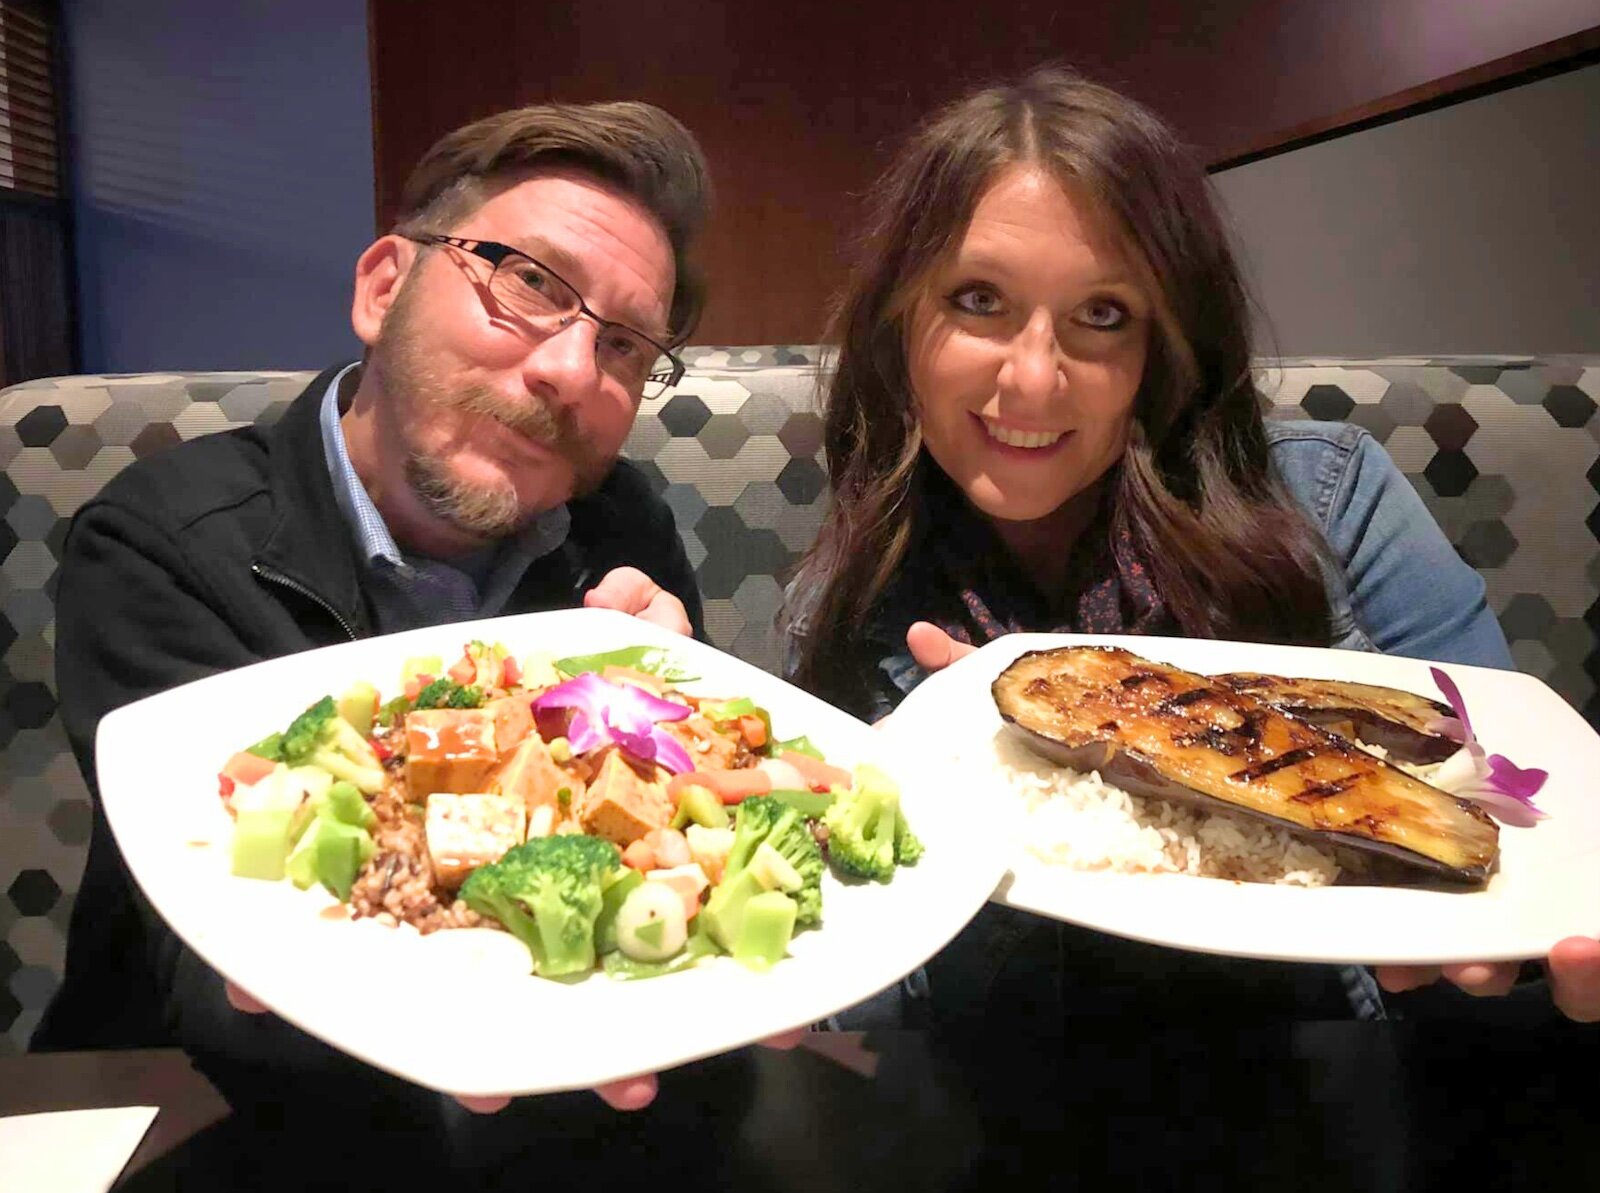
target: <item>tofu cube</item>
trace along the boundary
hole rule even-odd
[[[503,697],[486,703],[483,708],[492,714],[495,726],[495,744],[502,757],[520,745],[535,727],[530,698],[526,695]]]
[[[420,802],[435,792],[459,793],[484,791],[487,777],[498,761],[494,714],[486,709],[442,709],[415,711],[406,715],[405,725],[407,740],[407,780],[411,800]]]
[[[523,803],[531,823],[536,810],[546,807],[552,809],[553,823],[565,817],[569,809],[577,806],[585,785],[554,761],[547,744],[536,732],[523,738],[520,744],[491,774],[484,789],[518,799]],[[566,808],[561,805],[559,793],[563,787],[569,792]]]
[[[629,763],[620,750],[612,749],[608,753],[598,773],[588,786],[579,809],[579,821],[586,830],[624,848],[653,829],[666,827],[672,818],[673,808],[663,784],[641,774]]]
[[[526,814],[520,801],[503,796],[485,793],[434,793],[427,798],[425,818],[425,838],[434,871],[440,883],[448,887],[458,887],[475,868],[495,861],[524,839]]]

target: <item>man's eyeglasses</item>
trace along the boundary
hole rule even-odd
[[[434,234],[406,236],[419,244],[452,246],[491,263],[490,293],[501,306],[543,334],[552,334],[569,325],[580,314],[597,324],[596,359],[600,368],[630,392],[648,400],[656,397],[682,380],[686,364],[663,344],[629,326],[602,318],[587,305],[576,289],[556,272],[524,252],[501,243]]]

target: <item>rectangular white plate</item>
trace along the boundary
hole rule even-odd
[[[112,830],[140,887],[177,934],[211,966],[295,1025],[364,1061],[425,1086],[457,1094],[496,1095],[582,1088],[719,1053],[834,1014],[895,982],[940,949],[981,907],[1005,871],[1001,834],[943,798],[918,755],[901,751],[865,724],[750,665],[699,643],[618,613],[579,609],[453,625],[376,638],[280,658],[204,679],[118,709],[100,723],[97,748],[100,788]],[[685,973],[622,983],[597,974],[574,986],[531,977],[525,950],[506,934],[483,930],[418,933],[320,915],[334,900],[321,891],[234,877],[228,872],[231,824],[217,796],[217,772],[230,754],[284,725],[311,703],[363,679],[392,695],[406,657],[433,654],[454,658],[468,639],[504,642],[519,658],[538,650],[561,656],[646,644],[662,645],[697,681],[684,689],[717,696],[750,696],[769,710],[779,736],[808,735],[837,766],[873,760],[899,780],[909,820],[927,848],[924,858],[885,885],[824,882],[824,925],[796,937],[791,957],[763,975],[724,959]],[[373,1000],[350,995],[378,979],[406,989],[405,997]]]
[[[1460,687],[1480,743],[1523,766],[1548,769],[1550,778],[1535,803],[1550,815],[1533,828],[1501,827],[1501,866],[1485,889],[1472,891],[1344,886],[1312,888],[1245,883],[1182,875],[1078,870],[1038,860],[1024,846],[1021,802],[984,769],[1001,722],[989,689],[996,676],[1022,652],[1068,645],[1117,645],[1150,659],[1202,673],[1248,671],[1379,684],[1437,697],[1427,661],[1357,652],[1186,639],[1030,634],[1002,637],[918,686],[889,720],[888,734],[907,746],[938,754],[970,789],[967,800],[993,805],[1010,838],[1011,869],[994,898],[1008,906],[1138,940],[1224,955],[1316,962],[1422,964],[1543,957],[1555,942],[1570,935],[1600,936],[1600,739],[1571,707],[1538,679],[1518,673],[1452,664],[1443,665]]]

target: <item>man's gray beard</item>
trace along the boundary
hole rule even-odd
[[[491,419],[547,448],[568,463],[574,473],[574,499],[597,490],[615,461],[596,453],[580,431],[570,410],[533,395],[521,401],[509,401],[487,386],[450,389],[436,379],[414,344],[412,330],[415,316],[407,293],[413,279],[408,278],[385,320],[372,354],[390,402],[403,395],[408,407],[442,406]],[[487,484],[464,481],[453,473],[447,459],[414,452],[406,459],[404,473],[408,485],[429,514],[477,538],[496,539],[512,535],[538,515],[524,515],[510,481]]]
[[[418,453],[411,453],[406,460],[405,477],[407,484],[429,514],[475,537],[486,539],[501,539],[516,533],[529,520],[520,508],[514,487],[509,482],[490,485],[465,482],[453,474],[446,462]]]

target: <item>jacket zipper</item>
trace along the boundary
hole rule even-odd
[[[351,641],[358,641],[358,635],[346,618],[325,599],[301,583],[283,574],[268,568],[258,563],[252,563],[251,570],[254,575],[261,579],[281,585],[309,600],[320,607],[333,618]]]

